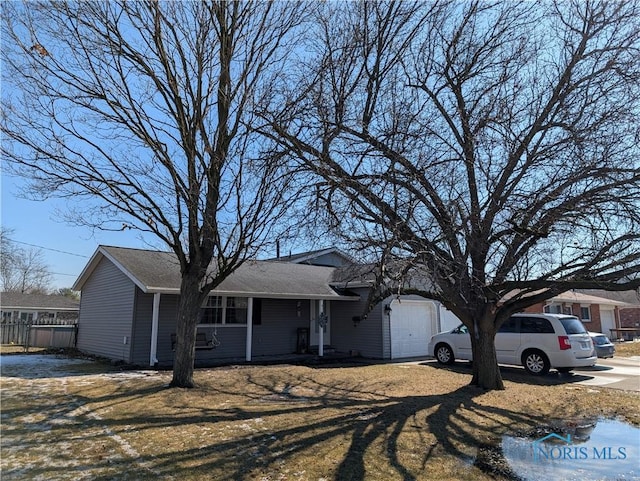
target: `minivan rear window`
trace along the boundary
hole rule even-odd
[[[575,334],[582,334],[587,332],[584,326],[578,318],[572,317],[568,317],[564,318],[560,318],[560,321],[568,335]]]
[[[521,324],[520,333],[553,333],[555,332],[551,323],[547,319],[543,318],[526,318],[522,317],[521,320]]]

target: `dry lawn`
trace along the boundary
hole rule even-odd
[[[614,357],[621,357],[640,356],[640,342],[636,341],[626,341],[628,342],[615,343],[616,352]]]
[[[25,354],[25,350],[24,346],[20,345],[10,344],[2,344],[0,347],[0,354]],[[46,352],[48,350],[45,348],[35,347],[31,347],[28,352],[29,354]]]
[[[507,391],[489,393],[467,386],[471,372],[464,364],[447,370],[432,363],[305,367],[292,365],[229,367],[196,371],[197,389],[167,389],[170,372],[112,372],[104,365],[97,374],[95,364],[75,359],[71,368],[53,374],[21,373],[3,366],[2,391],[2,479],[94,479],[262,480],[487,480],[509,475],[498,467],[481,470],[477,457],[489,447],[499,445],[502,434],[527,431],[538,426],[597,417],[621,417],[640,425],[640,406],[638,394],[577,386],[568,378],[551,375],[535,381],[520,369],[503,369]]]

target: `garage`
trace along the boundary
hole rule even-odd
[[[438,332],[437,313],[433,301],[403,300],[395,300],[390,303],[390,325],[391,355],[392,359],[412,357],[423,357],[428,355],[427,348],[430,337]]]

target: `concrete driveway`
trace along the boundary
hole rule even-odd
[[[528,375],[522,366],[513,366],[501,365],[501,370],[504,379],[524,381],[534,384],[538,382],[542,384],[548,383],[555,384],[571,383],[597,387],[603,387],[640,392],[640,356],[631,357],[615,357],[611,359],[599,359],[595,367],[575,368],[568,374],[559,374],[554,368],[547,376],[539,377]],[[407,360],[398,362],[399,365],[429,365],[446,369],[450,369],[454,366],[440,366],[435,359],[431,358],[427,360]],[[454,368],[471,372],[471,364],[465,361],[457,361]]]
[[[590,379],[579,381],[578,384],[593,386],[599,386],[640,392],[640,355],[631,357],[606,359],[598,359],[596,366],[588,368],[576,368],[573,372],[578,375],[589,376]]]

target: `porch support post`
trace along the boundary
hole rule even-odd
[[[154,293],[153,301],[152,322],[151,334],[150,349],[150,357],[149,362],[150,366],[154,366],[158,362],[157,357],[157,347],[158,333],[159,313],[161,293]]]
[[[318,322],[319,326],[319,338],[318,355],[323,358],[324,352],[324,327],[323,322]],[[323,317],[325,312],[324,300],[319,300],[318,317],[320,321]]]
[[[252,361],[252,336],[253,314],[253,298],[249,297],[247,301],[247,318],[246,341],[246,361]]]

